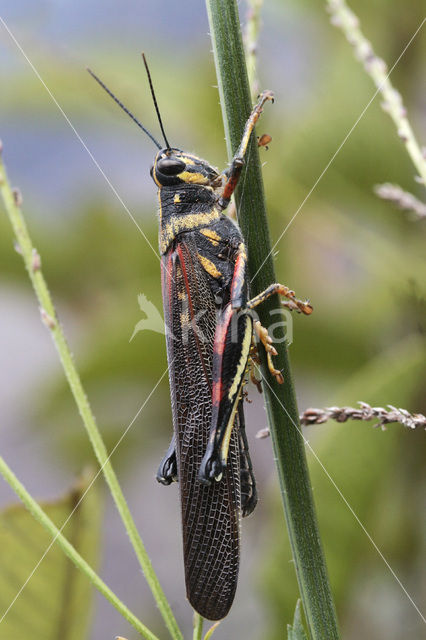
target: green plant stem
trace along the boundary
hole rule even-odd
[[[262,371],[265,382],[263,387],[285,514],[300,591],[309,630],[313,640],[335,640],[339,638],[336,616],[318,529],[294,389],[283,329],[273,331],[279,353],[276,359],[276,365],[283,373],[285,381],[283,386],[272,380],[267,368],[266,355],[261,348]],[[234,0],[206,0],[229,158],[238,147],[246,119],[251,110],[250,95],[244,57],[237,6]],[[276,280],[271,253],[261,172],[258,151],[253,135],[246,159],[246,168],[242,175],[236,197],[240,225],[248,246],[251,293],[255,296]],[[281,313],[280,300],[275,296],[259,307],[259,318],[264,326],[268,326],[272,318],[277,326],[277,314]]]
[[[129,509],[116,475],[109,459],[108,453],[97,425],[59,321],[45,280],[41,270],[41,260],[32,243],[20,206],[20,195],[10,187],[2,157],[0,157],[0,190],[9,219],[14,231],[18,245],[18,249],[22,256],[39,303],[42,320],[50,331],[61,361],[64,371],[96,456],[144,574],[168,629],[174,640],[182,640],[183,637],[171,610],[170,606],[161,587]]]
[[[15,492],[32,515],[52,536],[52,543],[57,544],[74,564],[77,568],[81,570],[98,590],[140,634],[148,640],[159,640],[127,607],[112,591],[83,558],[65,537],[16,477],[2,457],[0,457],[0,472],[5,480]]]
[[[245,54],[248,78],[252,101],[255,101],[256,97],[259,92],[259,84],[257,70],[257,55],[258,41],[261,23],[261,11],[264,0],[247,0],[248,6],[246,24],[244,34],[244,38]]]
[[[196,612],[194,612],[193,625],[193,640],[202,640],[202,638],[203,624],[204,620],[202,616]]]
[[[383,110],[388,113],[396,126],[398,135],[404,144],[409,155],[418,172],[424,186],[426,187],[426,159],[417,141],[407,116],[407,112],[404,106],[401,95],[393,86],[389,78],[389,73],[386,63],[376,55],[371,44],[362,33],[358,17],[351,11],[344,0],[326,0],[327,7],[330,14],[332,24],[342,30],[346,38],[354,49],[357,59],[361,61],[367,74],[371,77],[376,87],[384,99],[382,106]]]

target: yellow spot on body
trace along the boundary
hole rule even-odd
[[[186,156],[180,156],[180,159],[186,163],[186,164],[193,165],[195,164],[194,160]]]
[[[192,172],[184,171],[177,175],[183,182],[187,183],[191,183],[204,184],[208,183],[209,179],[201,173]]]
[[[190,320],[189,316],[189,312],[186,310],[180,314],[180,318],[182,325],[186,325],[189,324]]]
[[[180,203],[181,202],[180,197],[180,196],[177,192],[174,196],[174,204]]]
[[[212,261],[198,253],[198,257],[202,265],[206,272],[210,274],[213,278],[218,278],[222,275],[220,271],[218,270],[216,266]]]
[[[221,239],[221,238],[218,233],[217,234],[214,230],[206,228],[200,231],[202,234],[210,240],[216,242],[216,246]]]
[[[186,292],[179,291],[178,294],[178,299],[181,300],[185,300],[187,297],[185,293]]]

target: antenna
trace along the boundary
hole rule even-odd
[[[154,143],[157,147],[160,151],[162,147],[160,144],[153,136],[139,121],[121,102],[108,88],[91,70],[92,69],[86,68],[89,73],[96,81],[110,96],[121,108],[148,136]],[[160,124],[161,126],[161,119]]]
[[[146,59],[145,55],[142,51],[142,56],[145,67],[147,74],[151,92],[154,104],[158,119],[162,134],[166,144],[167,149],[171,148],[166,136],[162,122],[156,98],[152,81],[150,73]]]

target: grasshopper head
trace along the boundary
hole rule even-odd
[[[172,148],[159,150],[156,156],[151,171],[151,175],[158,187],[167,186],[173,186],[181,184],[194,184],[212,186],[216,186],[221,182],[221,178],[217,171],[205,161],[195,156],[178,149]]]

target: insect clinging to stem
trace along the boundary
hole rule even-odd
[[[263,91],[248,118],[239,147],[228,169],[221,174],[205,160],[170,145],[165,133],[146,60],[142,53],[153,100],[165,146],[161,145],[155,138],[127,109],[92,71],[88,72],[150,138],[158,149],[150,173],[158,189],[159,209],[159,245],[161,257],[162,286],[173,422],[173,439],[157,473],[158,482],[166,485],[178,480],[180,491],[184,561],[187,596],[194,609],[207,619],[217,620],[226,616],[233,602],[238,578],[240,550],[240,517],[250,515],[257,503],[256,487],[246,439],[242,395],[254,330],[267,353],[270,373],[281,383],[283,375],[274,367],[272,357],[277,354],[266,329],[252,318],[251,311],[271,295],[279,294],[287,298],[290,306],[308,315],[312,310],[311,304],[298,300],[288,287],[275,283],[250,300],[247,271],[247,250],[238,225],[224,214],[240,177],[249,140],[266,102],[273,101],[273,92]]]

